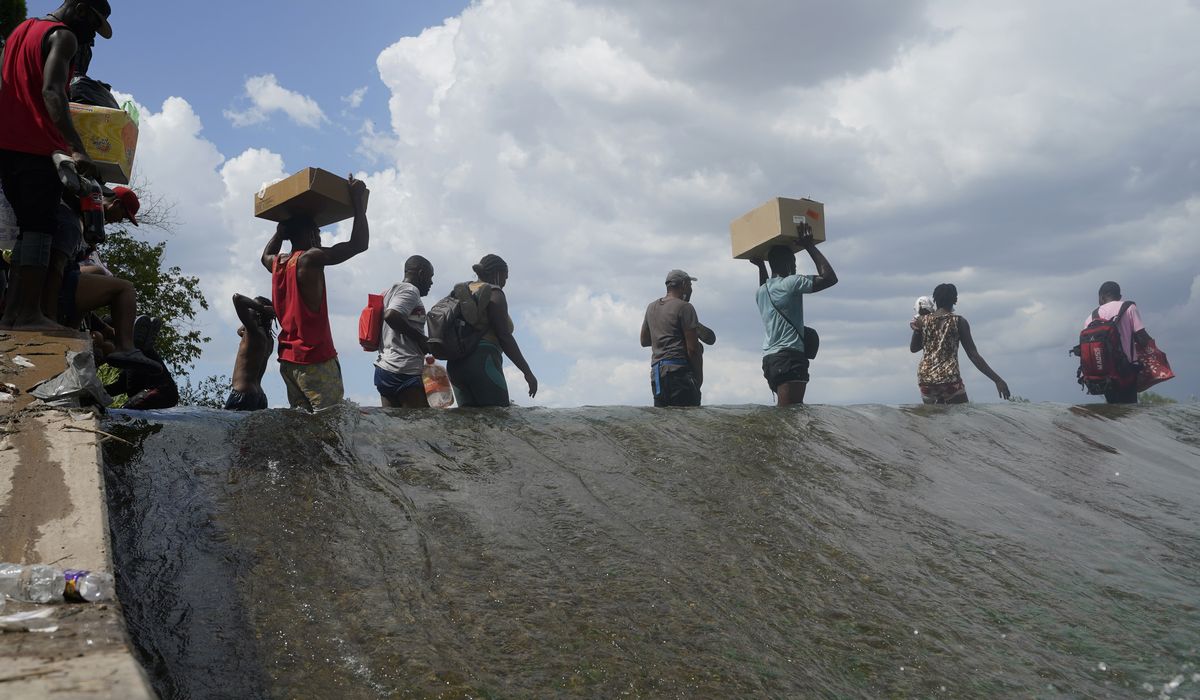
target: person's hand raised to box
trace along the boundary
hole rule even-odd
[[[361,214],[366,212],[369,191],[364,182],[356,179],[350,174],[347,178],[350,194],[351,201],[357,213]]]

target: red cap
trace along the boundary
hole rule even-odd
[[[136,215],[140,208],[140,202],[137,196],[131,189],[121,186],[113,187],[113,193],[116,199],[120,201],[122,205],[127,217],[133,225],[139,226]]]

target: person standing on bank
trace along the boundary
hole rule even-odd
[[[446,367],[457,403],[461,407],[507,406],[511,405],[507,384],[502,371],[503,362],[501,354],[506,355],[523,374],[528,386],[528,395],[532,398],[536,395],[538,383],[523,355],[513,334],[514,328],[503,289],[509,276],[508,265],[499,255],[488,254],[472,267],[478,279],[468,284],[468,288],[478,301],[478,307],[487,320],[483,335],[474,351],[464,358],[448,361]]]
[[[670,270],[666,277],[666,295],[647,306],[640,334],[641,347],[652,347],[651,366],[651,387],[655,407],[684,406],[699,406],[701,402],[701,387],[703,383],[703,349],[700,343],[702,335],[708,338],[709,345],[715,342],[715,335],[698,321],[697,313],[691,304],[692,282],[698,279],[681,270]]]
[[[281,223],[262,253],[261,262],[272,275],[272,304],[280,325],[278,337],[278,359],[290,406],[313,411],[334,405],[342,401],[345,390],[329,324],[325,272],[327,266],[341,264],[369,248],[369,230],[366,214],[368,191],[364,183],[349,176],[347,181],[355,213],[350,239],[327,248],[320,246],[320,230],[308,216],[295,216]],[[291,253],[279,254],[284,239],[291,241]]]
[[[756,301],[765,329],[762,368],[769,387],[775,393],[779,407],[803,403],[809,376],[809,360],[805,352],[803,300],[805,294],[816,293],[833,286],[838,282],[838,277],[824,255],[817,249],[810,226],[802,223],[798,226],[799,246],[809,254],[816,268],[817,275],[798,275],[795,251],[786,246],[774,246],[767,252],[772,274],[769,278],[763,260],[755,258],[750,260],[759,270],[759,285],[756,295]]]
[[[46,289],[53,235],[58,228],[56,214],[65,188],[51,156],[57,152],[70,154],[79,173],[89,176],[96,171],[72,122],[68,105],[68,87],[71,77],[71,63],[79,46],[90,44],[96,34],[111,39],[112,31],[108,18],[112,11],[107,0],[68,0],[47,17],[27,19],[12,31],[4,47],[0,79],[0,181],[17,220],[21,235],[13,252],[13,277],[0,327],[23,329],[63,329],[44,312],[55,305],[60,289]]]
[[[374,364],[374,383],[380,395],[382,407],[425,408],[429,406],[424,386],[423,375],[425,355],[429,354],[428,338],[425,333],[426,310],[420,299],[430,292],[435,269],[426,258],[415,254],[407,259],[404,266],[405,277],[384,295],[383,327],[379,354]]]
[[[968,398],[959,370],[958,353],[960,343],[977,369],[994,382],[1000,398],[1010,399],[1009,387],[1003,379],[993,371],[978,352],[972,337],[969,324],[965,318],[953,313],[958,297],[955,284],[939,284],[932,293],[936,309],[932,314],[922,315],[909,324],[913,330],[910,345],[910,352],[924,351],[918,370],[918,381],[923,403],[930,404],[945,404],[968,403]]]

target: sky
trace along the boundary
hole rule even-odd
[[[662,295],[665,272],[679,267],[698,277],[692,303],[719,340],[705,354],[704,404],[772,403],[761,369],[762,326],[755,306],[756,270],[731,256],[728,222],[774,196],[809,197],[825,203],[828,240],[820,246],[842,281],[805,301],[805,321],[823,336],[806,398],[811,404],[918,403],[908,325],[914,299],[942,282],[954,282],[980,352],[1017,395],[1033,401],[1094,402],[1075,383],[1076,360],[1067,356],[1104,280],[1118,280],[1179,375],[1155,391],[1185,401],[1200,392],[1200,41],[1200,1],[1166,0],[1149,5],[1103,0],[964,2],[960,0],[716,1],[489,0],[475,3],[370,1],[339,5],[309,1],[185,4],[124,0],[114,3],[112,41],[99,40],[90,73],[136,101],[143,117],[134,178],[174,204],[174,231],[138,230],[148,240],[167,239],[167,261],[198,277],[212,307],[197,323],[212,338],[192,375],[230,374],[237,343],[232,293],[269,296],[269,277],[257,259],[275,227],[252,216],[252,195],[265,184],[308,166],[357,175],[370,186],[370,252],[327,271],[332,326],[350,399],[378,406],[371,378],[373,357],[356,346],[357,316],[368,295],[399,281],[408,255],[424,254],[436,267],[430,307],[486,253],[498,253],[510,263],[509,298],[519,342],[542,386],[535,400],[524,396],[520,374],[507,365],[513,398],[523,406],[650,405],[649,354],[637,341],[645,306]],[[996,401],[996,390],[963,356],[963,376],[972,401]],[[287,403],[273,366],[263,383],[273,406]],[[327,228],[326,243],[348,238],[348,223]],[[57,3],[29,2],[30,13],[45,13]]]

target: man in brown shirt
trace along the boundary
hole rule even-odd
[[[655,407],[680,406],[699,406],[701,402],[700,388],[703,382],[703,358],[700,340],[711,343],[716,341],[711,331],[700,324],[694,307],[690,303],[692,282],[698,280],[681,270],[673,270],[666,276],[666,295],[648,305],[641,330],[641,347],[652,347],[651,370],[651,384]]]

